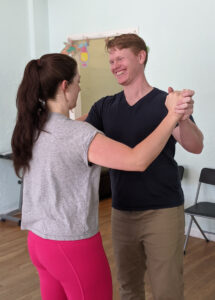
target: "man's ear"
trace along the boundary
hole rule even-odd
[[[143,50],[141,50],[138,54],[139,61],[141,64],[145,64],[144,63],[146,59],[146,52]]]

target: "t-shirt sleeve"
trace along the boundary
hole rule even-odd
[[[98,133],[102,134],[104,133],[98,130],[90,124],[89,124],[86,122],[76,121],[78,124],[75,147],[79,157],[84,163],[85,165],[89,166],[88,157],[88,153],[89,147],[91,143],[94,138]]]
[[[103,100],[102,98],[101,100],[97,101],[91,108],[87,118],[86,121],[98,129],[102,131],[103,131],[102,111]]]

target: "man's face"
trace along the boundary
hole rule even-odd
[[[126,86],[132,83],[137,77],[140,73],[143,73],[143,63],[145,62],[140,59],[140,55],[135,55],[130,48],[121,49],[121,50],[117,48],[113,48],[109,50],[109,59],[110,67],[111,71],[117,80],[120,85]]]

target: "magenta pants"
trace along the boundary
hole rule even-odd
[[[110,268],[104,251],[100,234],[99,232],[93,237],[86,239],[74,241],[57,241],[44,239],[29,231],[28,238],[28,246],[31,259],[38,271],[40,281],[40,285],[42,300],[112,300],[112,284]]]

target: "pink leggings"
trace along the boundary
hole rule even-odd
[[[112,300],[112,283],[110,269],[103,247],[100,232],[91,238],[74,241],[57,241],[44,239],[29,231],[28,238],[28,246],[31,259],[38,271],[40,280],[41,295],[43,300]]]

